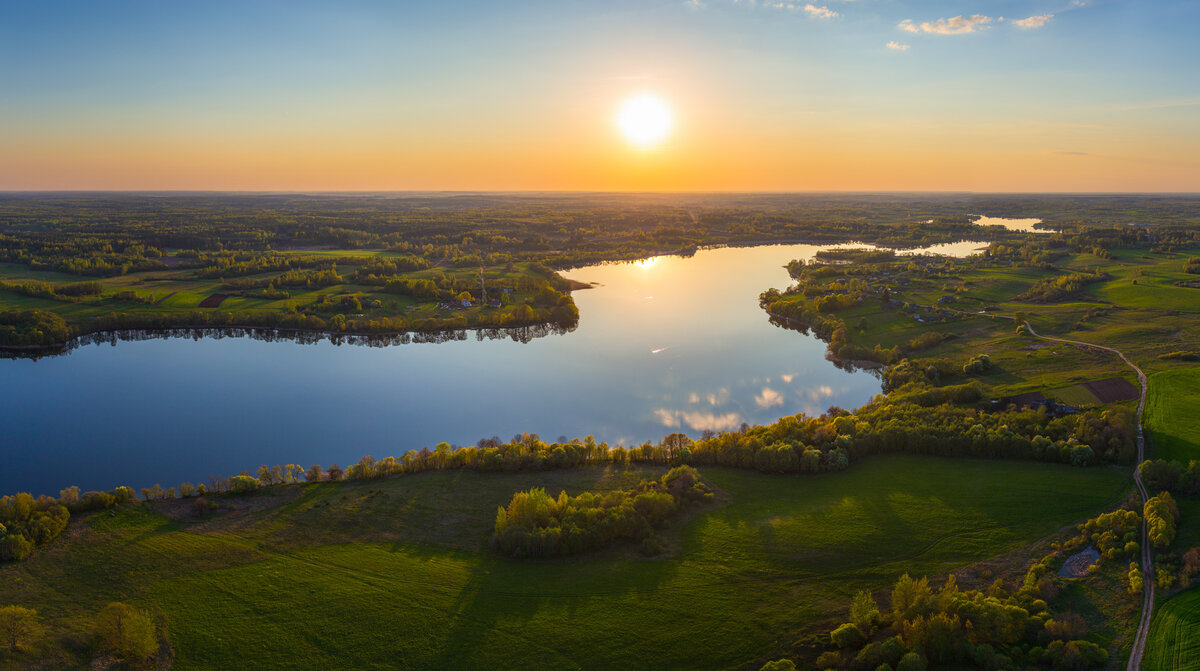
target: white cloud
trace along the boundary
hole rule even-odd
[[[700,396],[696,393],[692,392],[689,396],[688,401],[689,404],[695,404],[700,402]]]
[[[677,414],[666,409],[659,409],[655,410],[655,417],[664,427],[678,427],[680,424]]]
[[[782,406],[784,401],[783,396],[777,391],[765,386],[760,394],[755,396],[755,401],[758,406],[765,409],[777,405]]]
[[[695,431],[728,431],[739,427],[743,421],[741,415],[735,412],[720,414],[710,412],[692,411],[675,411],[661,408],[654,411],[656,420],[665,427],[672,428],[678,427],[682,424]]]
[[[738,427],[743,421],[741,416],[737,413],[730,413],[719,415],[713,413],[693,412],[682,412],[681,416],[683,421],[692,429],[698,431],[708,430],[717,431],[727,431]]]
[[[780,377],[783,382],[789,384],[790,384],[796,376],[793,374],[784,374],[780,376]]]
[[[815,403],[824,398],[827,398],[833,395],[833,391],[831,387],[827,385],[822,385],[814,389],[809,390],[807,394],[809,400]]]
[[[1044,26],[1048,21],[1054,17],[1053,13],[1044,15],[1032,16],[1024,19],[1011,21],[1013,24],[1024,29],[1029,29],[1038,28]]]
[[[948,18],[941,18],[933,22],[914,23],[911,19],[905,19],[898,24],[899,29],[912,33],[927,33],[943,35],[964,34],[976,32],[990,24],[995,20],[991,17],[976,14],[968,17],[960,16]]]
[[[731,395],[728,388],[723,388],[714,394],[711,393],[707,395],[707,399],[710,405],[715,406],[723,405],[729,401]]]
[[[906,44],[902,44],[895,41],[889,41],[886,45],[887,48],[892,50],[899,51],[906,51],[910,49],[910,45]]]
[[[816,6],[812,4],[805,4],[804,9],[809,15],[817,18],[828,19],[838,17],[839,13],[830,9],[826,6]]]

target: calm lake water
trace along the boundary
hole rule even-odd
[[[1034,218],[1011,218],[991,217],[983,215],[971,215],[978,217],[973,223],[982,226],[1001,226],[1008,230],[1025,232],[1040,233],[1053,233],[1053,230],[1042,228],[1035,228],[1036,225],[1042,223],[1042,219]]]
[[[577,268],[564,274],[599,286],[574,293],[581,315],[576,331],[529,341],[475,339],[382,347],[258,340],[247,337],[154,339],[80,346],[66,355],[35,360],[0,360],[0,492],[53,493],[72,483],[90,489],[205,481],[210,474],[228,475],[266,463],[350,464],[366,453],[379,458],[439,443],[472,444],[480,438],[532,431],[547,439],[590,435],[610,443],[638,444],[678,430],[697,437],[704,429],[725,430],[801,412],[819,414],[831,405],[856,408],[881,390],[873,373],[843,371],[824,359],[826,345],[815,338],[772,325],[756,301],[761,290],[790,284],[783,264],[794,258],[808,258],[825,246],[791,245],[705,250],[690,258],[661,257],[634,263]],[[940,253],[966,255],[983,243],[965,242],[937,248]]]

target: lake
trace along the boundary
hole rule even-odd
[[[1000,226],[1008,230],[1014,231],[1049,234],[1056,231],[1044,228],[1036,228],[1036,225],[1042,223],[1043,220],[1038,218],[1013,218],[991,217],[984,215],[970,215],[978,218],[973,223],[982,226]]]
[[[825,344],[813,337],[772,325],[757,303],[759,292],[791,282],[782,265],[830,246],[787,245],[703,250],[690,257],[658,257],[637,262],[577,268],[563,274],[598,286],[574,293],[581,317],[575,331],[528,340],[476,338],[372,347],[330,342],[267,341],[248,337],[160,338],[82,345],[63,356],[0,360],[0,448],[3,452],[0,493],[23,491],[54,494],[72,483],[86,490],[204,482],[210,474],[229,475],[264,464],[347,465],[366,453],[378,458],[441,443],[472,444],[481,438],[536,431],[546,440],[591,435],[610,444],[655,441],[676,430],[695,436],[799,413],[819,414],[832,405],[855,409],[880,391],[880,380],[870,372],[841,370],[825,359]],[[985,243],[965,242],[937,249],[961,257]]]

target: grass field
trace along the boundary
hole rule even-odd
[[[1150,377],[1145,420],[1145,426],[1152,446],[1151,457],[1185,461],[1200,459],[1200,366],[1194,365],[1187,368],[1157,373]]]
[[[492,474],[440,472],[353,483],[276,487],[245,497],[221,500],[224,508],[206,520],[191,518],[185,501],[125,509],[115,517],[95,516],[28,562],[0,567],[0,603],[33,604],[53,627],[54,641],[82,641],[96,610],[116,599],[165,612],[180,669],[238,668],[249,659],[255,668],[532,668],[561,669],[756,668],[764,658],[789,652],[790,642],[835,625],[854,590],[886,588],[903,572],[934,576],[1009,551],[1110,507],[1128,491],[1127,474],[1113,469],[1080,469],[1024,462],[953,460],[900,456],[875,458],[842,474],[804,477],[768,476],[746,471],[707,469],[704,473],[721,492],[720,501],[667,530],[670,556],[647,561],[626,548],[570,560],[520,562],[498,558],[484,549],[496,508],[517,490],[540,484],[552,491],[626,486],[658,469],[582,469],[545,473]],[[81,663],[65,643],[56,659]]]
[[[149,324],[185,327],[197,326],[196,315],[210,320],[221,313],[236,315],[234,322],[215,320],[213,324],[273,325],[286,316],[310,315],[327,321],[328,330],[348,330],[331,327],[338,315],[359,326],[358,330],[376,332],[415,331],[543,323],[549,319],[536,318],[522,312],[525,304],[534,300],[537,288],[548,281],[526,262],[483,268],[489,303],[480,301],[480,267],[440,267],[396,273],[395,277],[408,280],[428,280],[471,289],[474,305],[462,308],[459,298],[439,300],[385,292],[382,285],[355,283],[355,266],[345,266],[339,270],[345,282],[326,286],[292,286],[270,298],[255,294],[262,289],[238,288],[221,279],[201,277],[198,270],[182,268],[139,272],[104,278],[88,277],[33,270],[16,264],[0,263],[0,309],[34,309],[55,312],[82,334],[97,330],[96,321],[120,313],[123,324]],[[18,288],[29,281],[59,286],[85,281],[100,283],[102,293],[72,300],[25,295]],[[305,258],[331,257],[388,258],[396,255],[386,251],[357,249],[303,252]],[[283,272],[277,271],[228,278],[229,282],[260,282],[263,286],[279,279]],[[203,301],[216,293],[229,296],[218,307],[206,306]],[[391,327],[370,326],[382,319],[390,320]],[[137,298],[130,301],[129,291]]]
[[[1194,671],[1200,668],[1200,590],[1194,589],[1176,595],[1159,605],[1152,624],[1142,668],[1148,671]]]

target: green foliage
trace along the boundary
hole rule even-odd
[[[1094,643],[1082,640],[1063,641],[1055,640],[1046,647],[1044,656],[1046,661],[1054,668],[1069,671],[1086,671],[1087,669],[1102,668],[1108,660],[1108,652]]]
[[[36,499],[27,493],[19,493],[13,496],[0,497],[0,523],[5,531],[0,536],[0,561],[20,561],[26,559],[36,547],[46,545],[56,538],[66,528],[70,515],[68,508],[52,498],[43,496]]]
[[[155,624],[147,614],[131,606],[115,602],[109,604],[98,614],[95,626],[100,648],[122,659],[133,660],[144,660],[151,656],[158,648],[158,639]]]
[[[845,623],[834,629],[830,634],[831,643],[841,649],[850,648],[860,648],[866,641],[866,636],[855,623]]]
[[[963,366],[962,373],[968,375],[980,375],[986,373],[992,369],[993,365],[989,356],[985,354],[981,354],[974,357]]]
[[[694,502],[712,500],[712,495],[696,470],[688,466],[680,466],[672,469],[658,481],[643,481],[631,490],[612,490],[600,493],[588,492],[572,497],[563,492],[556,499],[548,495],[542,487],[514,494],[508,506],[497,511],[491,545],[500,552],[515,557],[541,557],[574,554],[607,546],[622,540],[652,541],[652,528],[662,525],[680,508]],[[658,543],[642,547],[645,553],[656,554],[662,550]]]
[[[1144,579],[1137,562],[1131,562],[1128,570],[1129,592],[1131,595],[1138,596],[1144,592]]]
[[[229,478],[229,484],[228,491],[232,493],[245,493],[258,489],[261,483],[257,478],[247,475],[236,475]]]
[[[1179,515],[1178,507],[1169,492],[1164,491],[1147,500],[1144,506],[1144,513],[1148,529],[1149,540],[1156,549],[1163,550],[1170,546],[1175,537]]]
[[[0,310],[0,346],[44,346],[63,342],[74,336],[74,329],[61,317],[55,313],[43,310]]]
[[[28,649],[34,645],[44,632],[44,628],[41,624],[36,610],[13,605],[0,607],[0,645],[6,646],[10,652],[16,652],[22,648]]]
[[[898,622],[906,620],[924,610],[931,594],[927,578],[915,579],[906,573],[900,577],[892,588],[891,597],[893,619]]]
[[[1102,556],[1111,559],[1127,555],[1129,550],[1128,543],[1132,542],[1136,543],[1141,525],[1141,517],[1133,510],[1122,509],[1105,513],[1078,525],[1085,542],[1092,544]]]
[[[909,652],[904,655],[896,666],[896,671],[926,671],[927,667],[927,663],[924,657],[918,653],[914,652]]]
[[[758,671],[797,671],[797,668],[794,662],[788,659],[780,659],[765,663]]]
[[[1017,300],[1039,303],[1045,303],[1059,301],[1080,292],[1089,284],[1105,280],[1111,277],[1107,272],[1098,271],[1094,272],[1073,273],[1056,277],[1048,277],[1041,280],[1027,291],[1017,296]]]
[[[878,605],[870,591],[863,590],[856,593],[850,604],[850,613],[851,621],[862,629],[869,631],[880,619],[880,613]]]

